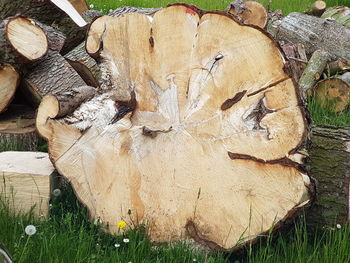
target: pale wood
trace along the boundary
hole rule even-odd
[[[10,209],[16,212],[27,213],[34,207],[33,211],[36,216],[41,217],[47,217],[48,215],[50,194],[50,176],[54,173],[54,168],[51,163],[47,153],[35,152],[0,152],[0,194],[3,201],[9,205]]]
[[[299,81],[299,86],[303,97],[306,101],[307,96],[312,94],[310,93],[317,82],[321,77],[324,70],[327,64],[328,60],[328,53],[325,52],[321,50],[318,50],[313,53]]]
[[[11,65],[5,64],[4,65],[0,65],[0,113],[6,110],[8,106],[14,97],[15,92],[19,84],[20,80],[19,74],[18,73]]]
[[[255,1],[244,1],[236,0],[228,5],[227,10],[227,12],[239,18],[243,23],[255,25],[261,28],[263,28],[266,26],[268,18],[267,12],[263,5]]]
[[[340,112],[345,110],[348,108],[350,101],[350,73],[345,73],[344,75],[330,78],[318,82],[314,89],[313,95],[316,102],[323,106],[323,107],[327,107],[330,111],[335,112]]]
[[[290,77],[283,71],[284,59],[275,42],[262,31],[239,23],[223,12],[203,13],[187,5],[173,5],[157,12],[151,17],[136,13],[127,14],[117,18],[106,16],[96,19],[91,25],[86,44],[87,51],[98,59],[106,69],[100,93],[83,104],[67,117],[58,118],[60,99],[54,96],[44,97],[38,110],[37,129],[48,140],[50,156],[59,172],[71,182],[79,199],[85,204],[93,218],[100,217],[109,232],[117,232],[116,222],[124,219],[129,225],[145,223],[149,228],[150,238],[155,241],[175,241],[184,238],[191,238],[214,249],[235,249],[239,240],[245,243],[253,240],[276,224],[279,227],[309,201],[309,177],[299,170],[302,159],[299,150],[302,146],[306,133],[306,123],[297,90]]]
[[[85,11],[89,10],[89,8],[86,0],[69,0],[69,1],[80,14],[84,13]]]
[[[290,13],[285,17],[273,21],[268,27],[268,32],[273,35],[276,40],[281,41],[285,41],[292,44],[299,43],[304,44],[307,55],[310,55],[314,52],[319,49],[326,51],[332,60],[343,59],[350,59],[350,28],[345,27],[332,20],[328,20],[300,13]]]
[[[334,7],[328,8],[324,14],[323,12],[322,18],[327,19],[333,19],[338,23],[343,25],[347,27],[350,27],[350,7],[344,6],[336,6]]]
[[[38,26],[33,23],[30,19],[22,17],[11,17],[7,19],[2,21],[0,19],[0,62],[10,64],[14,67],[19,68],[21,64],[35,61],[43,57],[47,53],[48,49],[48,41],[45,32]]]
[[[323,1],[315,1],[310,7],[308,11],[306,11],[307,14],[312,15],[319,17],[325,12],[327,6],[325,2]]]

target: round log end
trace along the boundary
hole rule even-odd
[[[8,106],[12,100],[14,96],[16,90],[19,84],[20,80],[20,78],[18,72],[10,65],[6,64],[2,67],[0,67],[0,113],[4,111]]]
[[[14,17],[10,18],[7,24],[6,36],[9,42],[12,46],[16,52],[23,56],[26,60],[31,61],[37,60],[42,57],[47,53],[48,49],[48,42],[47,37],[44,31],[38,26],[28,18],[20,17]]]
[[[244,11],[240,13],[236,11],[234,6],[230,7],[232,8],[228,11],[231,14],[235,15],[242,19],[245,24],[249,24],[257,26],[261,28],[265,27],[267,23],[267,14],[266,10],[263,5],[257,2],[253,1],[247,1],[245,3],[244,1],[245,8],[241,11]]]
[[[52,130],[49,122],[51,118],[55,118],[58,114],[60,109],[59,104],[59,102],[55,96],[48,95],[43,98],[39,107],[38,110],[36,121],[36,126],[38,131],[41,136],[48,140],[49,140],[52,134]]]

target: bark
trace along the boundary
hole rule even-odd
[[[313,54],[308,63],[299,81],[299,86],[303,97],[306,102],[306,100],[307,95],[312,95],[312,90],[315,85],[319,79],[320,79],[325,68],[327,64],[328,59],[328,55],[327,53],[320,50],[316,50]]]
[[[265,28],[265,27],[267,23],[267,12],[263,5],[257,2],[253,1],[246,1],[236,0],[228,5],[227,10],[227,12],[233,15],[239,19],[243,23],[255,25],[261,28]]]
[[[350,8],[345,6],[336,6],[334,7],[328,8],[326,11],[322,16],[322,18],[327,19],[333,19],[340,24],[341,24],[347,27],[350,27]]]
[[[175,241],[183,238],[192,239],[213,249],[234,250],[239,240],[246,244],[270,229],[272,225],[277,227],[295,216],[297,211],[309,202],[311,183],[302,168],[303,161],[301,152],[307,131],[307,124],[298,91],[291,78],[284,71],[284,59],[276,43],[260,29],[239,23],[231,16],[222,12],[206,12],[184,4],[176,4],[156,12],[152,18],[139,13],[127,14],[116,18],[108,16],[99,17],[91,24],[86,43],[87,52],[94,55],[105,69],[100,92],[82,104],[70,115],[58,118],[60,98],[52,96],[44,97],[37,114],[37,127],[40,134],[48,140],[50,156],[59,172],[71,182],[78,197],[88,208],[93,218],[100,217],[110,232],[117,232],[116,222],[123,220],[130,224],[148,223],[150,238],[154,241]]]
[[[350,100],[350,73],[346,73],[342,75],[322,80],[322,81],[318,82],[315,87],[313,96],[315,97],[315,101],[332,112],[340,112],[345,110],[348,108]]]
[[[67,54],[65,56],[66,59],[69,63],[77,72],[85,82],[88,85],[94,87],[99,87],[99,80],[101,76],[100,68],[99,67],[94,59],[86,52],[85,47],[85,41],[78,46]]]
[[[11,65],[5,64],[1,66],[0,67],[0,113],[6,110],[6,109],[14,97],[15,92],[19,84],[20,80],[19,74],[18,73]]]
[[[286,57],[289,61],[288,65],[294,80],[298,82],[306,67],[307,62],[308,62],[304,47],[300,44],[295,44],[293,45],[282,45],[281,47]]]
[[[65,44],[66,38],[65,34],[56,29],[52,27],[41,23],[36,21],[33,22],[38,25],[41,29],[42,28],[46,35],[48,40],[48,46],[50,50],[60,52]]]
[[[350,70],[350,60],[335,60],[337,61],[332,61],[327,64],[327,70],[329,75],[331,75],[331,76],[343,71]]]
[[[73,92],[73,90],[81,86],[86,86],[86,84],[80,76],[60,54],[56,52],[50,52],[48,56],[37,65],[31,69],[31,72],[26,75],[24,79],[24,84],[23,91],[27,99],[35,105],[39,104],[43,96],[52,94],[57,95]]]
[[[13,150],[30,151],[37,151],[39,144],[40,140],[35,128],[35,111],[29,108],[22,105],[11,105],[8,110],[0,116],[0,151],[9,151]]]
[[[125,6],[118,8],[110,12],[109,12],[108,16],[114,17],[118,17],[128,13],[139,13],[152,16],[154,13],[162,9],[160,8],[141,8],[129,6]]]
[[[0,191],[2,194],[2,201],[9,205],[9,208],[16,213],[27,213],[33,210],[33,212],[38,218],[47,217],[49,209],[50,189],[50,177],[54,172],[54,168],[51,163],[47,153],[35,152],[0,152]]]
[[[334,227],[336,223],[343,224],[349,222],[349,193],[350,171],[350,127],[320,127],[316,126],[312,128],[311,137],[311,144],[309,148],[310,161],[309,166],[311,176],[317,180],[316,189],[317,193],[315,202],[311,208],[311,211],[306,214],[311,225],[320,226],[329,226]]]
[[[326,3],[323,1],[315,1],[310,7],[310,9],[305,13],[307,14],[319,17],[325,12],[326,8]]]
[[[345,27],[334,21],[324,19],[300,13],[291,13],[280,20],[273,21],[268,28],[268,32],[272,34],[277,41],[284,41],[291,44],[298,43],[303,44],[308,55],[310,55],[314,52],[319,49],[326,51],[332,60],[343,59],[350,59],[350,28]]]
[[[5,20],[0,21],[0,62],[10,64],[15,67],[20,68],[22,64],[35,61],[43,57],[47,53],[48,49],[48,42],[47,37],[44,31],[37,25],[33,24],[31,20],[23,17],[11,17]],[[26,45],[22,43],[30,43]]]

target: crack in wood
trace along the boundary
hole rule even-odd
[[[267,89],[277,85],[280,83],[285,81],[289,79],[291,77],[288,77],[290,76],[286,77],[270,84],[254,92],[248,94],[247,96],[249,97],[257,94],[261,92],[266,90]]]
[[[241,100],[244,96],[246,94],[247,90],[242,90],[244,91],[239,92],[232,98],[228,99],[221,105],[221,109],[222,111],[226,110],[230,108],[235,104]]]

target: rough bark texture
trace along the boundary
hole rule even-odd
[[[265,27],[267,23],[267,12],[263,5],[257,2],[253,1],[246,1],[236,0],[228,5],[227,10],[227,12],[233,15],[241,21],[241,22],[258,26],[261,28]]]
[[[326,11],[322,16],[322,18],[327,19],[333,19],[337,22],[347,27],[350,27],[350,8],[345,6],[335,6],[337,7],[332,7],[327,9]]]
[[[326,8],[326,3],[323,1],[315,1],[310,7],[310,9],[306,12],[307,14],[319,17],[325,12]]]
[[[37,151],[40,140],[35,128],[35,112],[34,110],[22,105],[11,105],[8,110],[4,113],[0,115],[0,151],[9,151],[13,150],[30,151]]]
[[[289,65],[288,65],[294,80],[298,82],[305,69],[307,62],[308,62],[305,50],[302,44],[296,44],[292,45],[282,45],[281,47],[286,57],[289,61]]]
[[[54,172],[54,168],[51,163],[47,153],[33,152],[0,152],[0,190],[1,200],[5,202],[15,213],[27,213],[33,209],[33,213],[38,217],[47,217],[49,209],[50,189],[50,177]]]
[[[326,51],[330,56],[330,58],[334,60],[339,59],[350,59],[350,29],[333,21],[320,18],[300,13],[291,13],[280,20],[276,20],[269,25],[268,30],[274,37],[277,41],[285,41],[292,44],[297,43],[302,43],[305,47],[307,54],[310,55],[314,52],[319,49]]]
[[[79,107],[71,115],[58,118],[60,98],[52,96],[45,97],[39,107],[36,121],[38,130],[48,141],[50,156],[59,172],[71,182],[79,198],[88,207],[92,217],[102,219],[108,231],[117,232],[116,222],[123,220],[130,224],[148,224],[150,238],[155,241],[172,241],[189,238],[215,249],[235,249],[237,242],[247,243],[269,230],[273,226],[278,226],[294,216],[297,211],[309,202],[309,177],[302,171],[303,155],[299,151],[303,144],[306,133],[307,124],[296,86],[284,70],[284,59],[275,42],[263,31],[255,27],[240,24],[224,12],[205,12],[189,5],[177,4],[158,11],[152,17],[137,13],[128,14],[115,18],[106,15],[97,19],[91,24],[86,46],[89,53],[95,55],[106,70],[99,93]]]
[[[0,62],[10,64],[16,68],[20,68],[22,64],[35,61],[43,57],[47,53],[48,49],[48,41],[45,32],[38,26],[32,23],[30,19],[22,17],[11,17],[5,20],[0,20]],[[29,43],[25,45],[22,43]]]
[[[350,73],[346,73],[342,75],[322,80],[322,81],[318,82],[314,89],[313,95],[315,99],[315,101],[332,112],[340,112],[346,110],[349,105],[350,101]]]
[[[312,95],[312,90],[315,85],[319,79],[320,79],[325,68],[327,64],[328,59],[328,55],[327,53],[320,50],[318,50],[314,52],[309,61],[299,81],[299,86],[303,97],[306,102],[306,100],[307,95]]]
[[[66,59],[69,63],[77,72],[86,83],[87,85],[95,87],[99,87],[99,80],[101,76],[101,72],[99,67],[94,59],[86,52],[85,47],[85,41],[78,46],[67,54],[65,56]]]
[[[75,89],[81,86],[85,86],[86,84],[83,80],[64,58],[63,56],[56,52],[50,52],[46,57],[25,76],[24,81],[24,88],[23,90],[26,95],[26,97],[36,105],[40,103],[42,97],[46,95],[53,94],[57,95],[65,93],[69,93]]]
[[[65,44],[66,38],[65,34],[56,29],[52,27],[36,21],[32,21],[35,23],[41,28],[43,29],[48,39],[48,45],[49,49],[55,51],[60,52]]]
[[[0,63],[0,113],[6,110],[6,109],[14,97],[15,92],[19,84],[20,80],[20,78],[18,72],[10,65],[6,64],[2,65]]]
[[[339,127],[316,127],[312,127],[311,138],[311,144],[309,148],[310,161],[309,166],[311,176],[317,180],[316,191],[317,189],[316,201],[307,214],[310,223],[319,226],[329,226],[334,227],[336,223],[343,224],[349,222],[349,193],[350,171],[350,127],[343,128]]]
[[[160,8],[140,8],[129,6],[125,6],[118,8],[110,12],[109,12],[108,16],[114,17],[118,17],[128,13],[139,13],[152,16],[154,13],[162,9]]]

